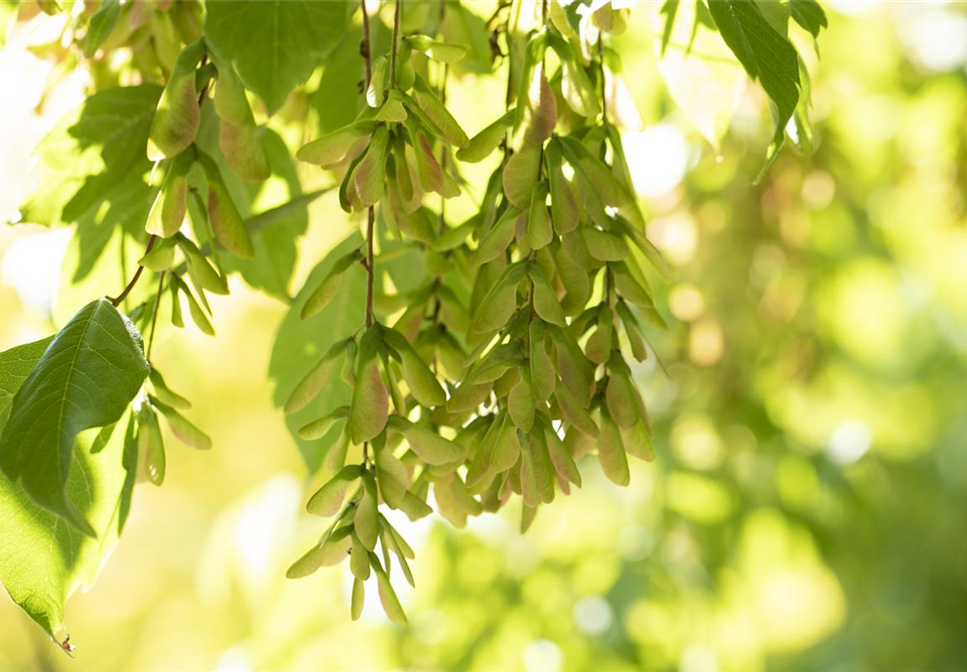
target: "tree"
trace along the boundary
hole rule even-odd
[[[169,388],[150,358],[155,331],[168,323],[184,327],[184,306],[197,329],[214,336],[206,294],[227,295],[229,273],[293,306],[276,345],[280,400],[309,468],[333,474],[308,501],[308,512],[333,519],[317,543],[288,570],[293,579],[349,558],[354,578],[352,616],[358,618],[370,578],[391,621],[406,622],[388,578],[394,561],[411,584],[411,548],[380,511],[388,506],[416,519],[436,510],[455,525],[521,496],[525,531],[540,507],[582,483],[576,461],[593,452],[610,481],[629,485],[628,456],[653,459],[647,412],[628,365],[649,356],[648,330],[666,326],[648,283],[665,265],[646,236],[622,142],[621,59],[608,42],[625,28],[631,2],[499,1],[485,18],[455,0],[374,3],[289,1],[135,4],[108,1],[70,14],[67,53],[84,53],[95,90],[44,142],[21,209],[23,221],[77,227],[80,279],[114,246],[138,245],[143,252],[128,282],[116,296],[92,299],[53,337],[0,353],[0,500],[4,509],[0,576],[14,600],[54,638],[63,628],[63,603],[77,585],[90,582],[124,525],[137,480],[163,484],[166,458],[160,419],[186,445],[208,450],[212,441],[185,417],[191,403]],[[787,33],[792,20],[815,38],[827,20],[815,0],[768,4],[749,0],[667,1],[659,50],[686,60],[698,37],[719,39],[770,98],[774,126],[763,175],[790,133],[803,149],[809,150],[808,75]],[[294,299],[287,293],[299,237],[308,227],[307,206],[328,190],[337,190],[342,210],[360,215],[361,227],[327,255]],[[505,113],[471,139],[446,104],[448,76],[501,76],[506,83]],[[445,203],[470,191],[480,197],[472,217],[453,222]],[[467,182],[460,167],[489,160],[495,168],[484,186]],[[304,191],[298,162],[316,166]],[[707,133],[714,143],[722,125],[713,123]],[[37,3],[46,12],[62,11],[53,3]]]

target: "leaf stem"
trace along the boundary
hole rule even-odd
[[[119,295],[115,298],[107,297],[111,302],[113,306],[117,307],[129,294],[137,283],[143,273],[144,267],[139,264],[138,268],[127,285]],[[144,254],[147,255],[152,249],[157,238],[153,233],[149,238]]]
[[[373,322],[373,308],[374,260],[373,242],[375,225],[375,206],[369,206],[367,214],[367,231],[366,238],[367,250],[366,263],[367,277],[367,289],[365,319],[365,324],[367,328],[371,327]],[[364,0],[360,0],[360,7],[362,15],[363,35],[361,46],[361,54],[364,61],[365,83],[367,91],[370,85],[372,77],[371,42],[368,11]],[[395,85],[395,56],[400,2],[397,0],[394,22],[394,30],[392,56],[392,80]],[[368,459],[368,442],[364,442],[362,454],[362,464],[365,469]]]

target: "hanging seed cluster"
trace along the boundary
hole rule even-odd
[[[448,110],[429,75],[462,58],[466,49],[422,35],[394,36],[395,56],[378,56],[372,64],[365,105],[354,122],[304,145],[297,158],[343,174],[338,200],[347,212],[371,211],[386,238],[422,248],[426,267],[438,277],[407,295],[376,295],[364,325],[328,350],[290,395],[284,410],[298,412],[338,376],[352,391],[351,402],[302,427],[302,438],[319,440],[337,425],[343,428],[327,459],[334,476],[308,500],[308,512],[333,520],[321,538],[287,573],[293,579],[348,559],[353,574],[352,617],[359,618],[364,600],[364,583],[375,575],[382,605],[392,621],[406,620],[388,579],[393,557],[410,584],[412,551],[379,508],[401,509],[412,520],[431,514],[430,491],[440,514],[459,527],[471,516],[499,510],[515,495],[523,500],[522,530],[528,529],[540,506],[582,484],[577,460],[595,452],[605,475],[620,486],[629,484],[628,455],[649,461],[653,456],[647,412],[627,362],[648,356],[640,316],[657,327],[664,327],[638,259],[661,263],[645,236],[619,132],[606,113],[605,75],[617,57],[601,43],[607,31],[623,25],[624,14],[606,4],[593,15],[595,44],[580,40],[555,2],[525,39],[520,67],[510,66],[510,103],[505,114],[470,139]],[[448,200],[461,194],[460,162],[480,162],[500,149],[504,158],[490,179],[478,214],[454,227],[429,206],[431,193]],[[368,256],[371,239],[339,259],[308,296],[301,317],[310,318],[329,305],[346,273],[379,274],[380,255]],[[452,271],[471,289],[469,302],[462,301],[442,277]],[[362,463],[346,464],[350,446],[364,446]],[[507,16],[504,31],[509,44],[513,39]],[[549,51],[557,68],[548,74]]]

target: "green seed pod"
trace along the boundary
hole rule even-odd
[[[364,581],[368,579],[371,573],[371,569],[369,561],[368,552],[356,534],[351,535],[352,542],[350,556],[350,566],[351,572],[356,580]]]
[[[172,432],[179,441],[198,450],[209,450],[212,446],[211,439],[203,432],[173,409],[154,397],[149,397],[152,403],[164,416]]]
[[[379,370],[377,351],[381,343],[377,330],[370,330],[363,336],[364,340],[372,334],[376,334],[370,339],[375,341],[369,348],[361,341],[356,373],[356,384],[353,392],[350,419],[350,433],[353,443],[359,445],[374,438],[382,432],[386,424],[388,415],[388,393]]]
[[[510,206],[482,238],[474,256],[474,264],[481,265],[491,261],[504,254],[514,237],[516,220],[521,211],[514,206]]]
[[[301,438],[308,441],[318,440],[324,437],[336,423],[349,417],[349,406],[342,406],[327,415],[317,419],[300,428],[298,432]]]
[[[551,242],[554,234],[546,203],[549,190],[547,181],[543,180],[537,183],[531,198],[528,217],[528,241],[531,248],[535,250],[541,249]]]
[[[376,450],[376,476],[380,494],[385,502],[392,507],[397,508],[402,504],[409,484],[409,476],[405,466],[393,453],[387,445]]]
[[[375,204],[382,198],[385,179],[385,170],[389,136],[389,131],[385,124],[380,124],[375,130],[369,147],[362,161],[356,168],[354,178],[355,191],[360,201],[365,208]]]
[[[640,421],[637,403],[635,397],[637,393],[630,378],[625,373],[616,370],[612,366],[606,390],[606,402],[609,413],[619,427],[623,429],[629,429]]]
[[[324,310],[335,296],[340,286],[343,274],[363,258],[361,251],[357,249],[339,258],[333,265],[330,271],[316,289],[309,296],[301,311],[301,318],[306,319]]]
[[[456,158],[466,163],[478,163],[486,158],[505,140],[508,128],[513,124],[514,111],[510,110],[494,122],[483,129],[469,141],[467,146],[457,151]]]
[[[627,486],[630,481],[629,469],[624,447],[619,429],[610,416],[606,408],[601,408],[600,413],[601,430],[598,439],[598,457],[604,474],[614,483],[621,486]]]
[[[365,599],[365,582],[357,578],[354,578],[351,601],[351,617],[353,621],[358,620],[361,616],[364,607]]]
[[[353,521],[355,532],[363,546],[370,551],[374,550],[378,535],[378,511],[376,482],[371,473],[364,472],[362,476],[362,495],[358,502]]]
[[[416,72],[409,60],[405,60],[400,63],[397,74],[397,86],[401,91],[406,91],[412,88],[415,82]]]
[[[350,535],[352,527],[343,527],[334,531],[318,545],[311,549],[288,569],[286,577],[290,579],[302,578],[313,573],[323,566],[334,566],[344,561],[351,548],[352,542]]]
[[[208,184],[208,214],[216,239],[228,250],[237,256],[248,259],[254,258],[254,248],[251,237],[234,203],[222,178],[217,165],[208,155],[199,152],[199,160],[204,169]]]
[[[169,282],[169,287],[171,292],[172,304],[172,309],[171,320],[173,325],[179,328],[184,328],[184,323],[178,288],[178,284],[173,282]]]
[[[542,422],[546,444],[550,459],[558,475],[566,481],[581,487],[582,481],[580,473],[570,452],[550,423]]]
[[[466,456],[466,449],[462,446],[440,436],[434,431],[418,424],[408,423],[402,430],[408,444],[415,454],[428,465],[446,465],[463,460]]]
[[[394,89],[390,91],[386,101],[375,116],[376,121],[395,123],[400,123],[405,122],[408,116],[405,108],[403,104],[403,97],[399,90]]]
[[[220,274],[208,261],[193,241],[189,239],[179,232],[174,238],[175,243],[182,250],[187,262],[189,276],[195,286],[219,295],[227,295],[229,291],[226,278]]]
[[[623,444],[627,454],[642,460],[650,462],[654,460],[655,454],[647,424],[643,421],[639,421],[630,428],[620,428],[620,432]]]
[[[334,344],[318,362],[308,371],[289,396],[284,407],[284,412],[288,414],[295,413],[302,409],[314,398],[318,395],[328,381],[335,366],[337,357],[345,352],[351,342],[348,338]]]
[[[376,572],[378,587],[378,591],[383,609],[390,621],[399,625],[407,625],[408,621],[404,612],[386,574],[381,567],[376,567]]]
[[[220,126],[219,141],[219,146],[224,155],[229,168],[242,179],[251,182],[263,182],[271,176],[271,170],[265,148],[262,142],[263,130],[255,125],[236,125],[223,119]]]
[[[478,333],[490,333],[503,327],[514,313],[517,307],[517,286],[527,273],[528,265],[524,263],[517,263],[506,267],[501,275],[482,301],[479,307],[474,314],[471,324],[472,330]]]
[[[592,437],[597,437],[599,433],[599,429],[583,406],[577,401],[570,391],[566,386],[557,386],[554,393],[554,397],[564,416],[568,423],[580,431]]]
[[[149,374],[149,379],[152,384],[155,396],[167,405],[177,409],[189,409],[193,406],[186,398],[174,392],[167,386],[161,373],[157,369],[152,368]]]
[[[529,433],[534,424],[535,408],[535,403],[530,374],[527,369],[523,369],[518,382],[511,390],[508,399],[508,410],[514,424],[525,433]]]
[[[411,521],[415,521],[425,517],[432,513],[432,509],[427,505],[425,501],[413,493],[408,490],[399,508],[404,512]]]
[[[172,157],[182,152],[195,140],[201,122],[201,112],[195,86],[195,72],[205,52],[203,41],[199,41],[186,47],[177,58],[168,81],[162,94],[150,127],[147,148],[148,160],[157,161]]]
[[[416,139],[413,148],[415,155],[420,184],[424,192],[434,192],[442,194],[444,190],[444,179],[442,170],[435,156],[431,145],[421,130],[410,134]]]
[[[529,207],[533,191],[538,181],[539,170],[541,161],[541,147],[532,147],[518,152],[512,155],[504,167],[502,178],[504,192],[510,203],[523,210]]]
[[[425,35],[412,35],[404,38],[407,44],[415,51],[423,53],[430,58],[439,62],[450,64],[455,63],[463,59],[466,55],[468,51],[468,47],[458,44],[433,40]]]
[[[562,327],[567,326],[563,311],[555,293],[543,269],[532,265],[529,270],[531,279],[533,283],[533,306],[539,317],[546,322]]]
[[[161,188],[149,212],[144,229],[150,234],[166,238],[170,237],[179,231],[185,219],[187,210],[188,176],[191,169],[194,164],[194,152],[190,150],[179,153],[172,159]]]
[[[603,205],[617,207],[627,206],[634,203],[634,197],[621,183],[601,160],[591,154],[586,146],[580,141],[572,137],[562,136],[560,139],[564,155],[577,171],[590,185],[594,194],[599,198]]]
[[[437,95],[421,77],[417,76],[415,81],[413,96],[422,111],[439,131],[442,138],[446,143],[459,148],[468,147],[469,139],[467,135],[437,96]]]
[[[361,120],[326,134],[306,144],[297,151],[296,157],[301,161],[325,167],[335,166],[348,158],[352,151],[362,139],[371,137],[377,125],[375,121],[369,120]]]
[[[557,233],[562,235],[577,228],[579,221],[579,212],[577,203],[572,190],[562,171],[563,163],[560,146],[557,141],[553,140],[547,145],[545,156],[548,169],[549,189],[551,197],[551,217],[554,228]]]
[[[627,244],[621,237],[605,231],[600,230],[592,226],[585,226],[580,229],[586,242],[588,251],[592,257],[600,261],[611,262],[621,261],[627,257],[629,250]]]
[[[342,507],[349,489],[363,476],[363,467],[359,465],[350,465],[342,468],[309,499],[306,508],[310,514],[326,517],[330,517],[336,515]]]
[[[532,320],[529,329],[530,355],[530,371],[534,395],[537,401],[546,402],[551,396],[555,388],[557,376],[545,347],[544,327],[542,320]]]
[[[646,360],[648,355],[645,340],[638,322],[625,302],[619,300],[616,305],[618,314],[623,324],[635,359],[640,362]]]
[[[160,272],[168,270],[173,266],[174,260],[174,245],[168,240],[162,239],[154,245],[151,251],[138,260],[138,264],[154,272]]]
[[[163,439],[156,413],[150,405],[144,403],[138,413],[138,430],[137,435],[139,459],[138,464],[139,480],[146,480],[157,486],[161,486],[164,482],[166,463],[165,451]]]

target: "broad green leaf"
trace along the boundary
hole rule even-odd
[[[354,232],[330,252],[311,273],[304,289],[300,292],[283,320],[276,337],[269,366],[269,374],[275,384],[273,399],[277,406],[283,406],[291,393],[323,355],[337,340],[344,339],[363,324],[366,295],[366,273],[346,274],[337,294],[325,309],[312,320],[301,320],[300,313],[308,295],[330,271],[336,261],[361,245],[363,239]],[[350,403],[351,389],[336,375],[330,375],[318,393],[300,410],[286,416],[286,425],[294,437],[309,471],[314,472],[320,467],[329,448],[336,440],[336,433],[333,429],[323,440],[309,442],[298,437],[298,430],[312,420],[328,413],[331,409]]]
[[[708,0],[709,10],[723,39],[752,78],[758,80],[776,107],[773,147],[777,148],[783,143],[785,126],[795,110],[799,97],[799,58],[795,49],[787,39],[773,28],[764,16],[757,3],[746,0]]]
[[[91,58],[114,28],[121,14],[121,5],[120,0],[104,0],[90,18],[87,30],[85,46],[85,57]]]
[[[271,113],[280,108],[292,90],[307,79],[313,70],[344,35],[351,16],[358,4],[344,0],[317,2],[310,0],[265,0],[257,2],[212,2],[206,8],[205,34],[207,42],[219,57],[232,62],[245,86],[261,97]]]
[[[137,462],[137,447],[129,421],[99,431],[82,432],[78,439],[67,484],[67,496],[97,533],[97,539],[81,534],[59,517],[39,506],[22,487],[0,475],[0,577],[11,598],[53,638],[64,626],[64,603],[75,590],[91,586],[123,527],[129,510]],[[53,339],[48,338],[0,353],[0,435],[4,432],[15,396],[43,356]]]
[[[813,37],[818,37],[821,28],[826,28],[828,24],[825,13],[817,0],[790,0],[791,16],[797,23],[813,35]]]
[[[201,111],[195,85],[196,80],[195,73],[201,59],[205,54],[204,42],[199,41],[186,47],[178,57],[157,106],[157,110],[151,123],[147,146],[147,156],[149,160],[154,161],[171,158],[185,150],[195,140],[201,121]]]
[[[60,120],[52,132],[38,145],[35,163],[23,184],[24,199],[20,206],[21,221],[49,226],[76,223],[81,252],[74,276],[75,282],[87,276],[117,229],[123,227],[133,235],[141,229],[157,191],[146,183],[145,178],[152,167],[144,152],[152,117],[161,91],[160,86],[142,86],[105,89],[94,94]]]
[[[693,29],[697,25],[696,14],[702,6],[700,0],[668,0],[663,8],[676,7],[675,22],[670,15],[665,24],[661,59],[657,63],[657,68],[672,98],[682,113],[701,133],[718,153],[742,98],[747,80],[742,68],[734,62],[728,47],[714,31],[705,28]]]
[[[336,515],[342,507],[349,488],[355,484],[363,475],[363,468],[359,465],[349,465],[344,467],[320,488],[309,500],[306,507],[308,512],[314,515],[328,517]]]
[[[0,438],[0,469],[13,482],[22,484],[25,491],[43,507],[67,520],[80,530],[92,536],[97,532],[69,499],[66,491],[75,439],[81,430],[109,425],[118,421],[148,375],[149,366],[144,357],[141,338],[134,326],[105,299],[99,299],[82,308],[57,335],[13,399],[8,421]]]

